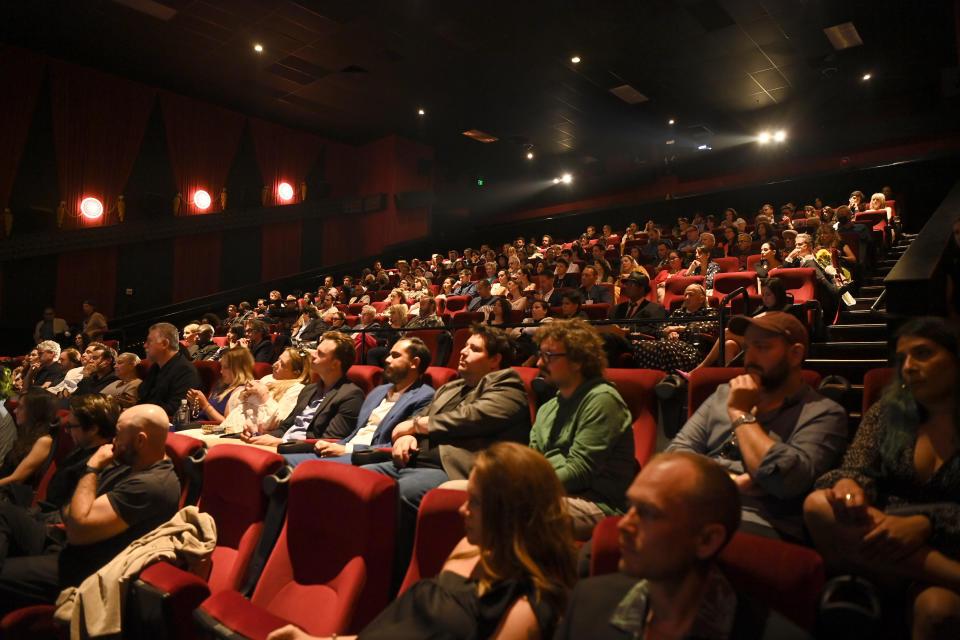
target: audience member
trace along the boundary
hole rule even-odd
[[[64,319],[56,316],[55,310],[52,306],[44,307],[42,319],[36,324],[33,334],[34,343],[37,344],[46,340],[51,340],[60,342],[69,337],[69,327]]]
[[[203,392],[197,389],[188,389],[187,394],[188,403],[194,413],[199,413],[198,420],[214,422],[219,425],[241,402],[239,396],[245,385],[255,379],[253,367],[255,363],[248,349],[236,348],[227,351],[221,359],[220,377],[219,384],[211,390],[209,397],[204,396]]]
[[[634,342],[633,351],[638,367],[671,371],[688,371],[701,362],[707,350],[703,344],[705,335],[709,345],[713,343],[718,326],[715,320],[716,312],[709,306],[705,289],[701,285],[694,283],[686,287],[682,304],[670,314],[669,318],[681,320],[678,324],[661,325],[655,334],[661,337],[657,340],[642,340]]]
[[[686,276],[704,276],[704,288],[712,291],[713,287],[714,276],[719,272],[719,264],[711,260],[711,251],[708,247],[701,245],[696,250],[696,257],[691,263],[686,272]]]
[[[596,267],[588,265],[582,269],[579,290],[587,304],[602,303],[613,305],[613,297],[611,289],[597,284],[598,280],[598,276]]]
[[[245,324],[244,330],[245,337],[240,340],[240,346],[248,348],[251,352],[255,362],[273,363],[273,345],[271,340],[268,335],[268,330],[266,324],[262,321],[255,319],[250,319]]]
[[[878,402],[865,415],[841,466],[820,477],[816,484],[819,490],[809,495],[804,505],[805,519],[812,539],[830,569],[864,575],[886,585],[896,586],[897,602],[906,588],[912,601],[912,638],[954,638],[960,622],[960,459],[957,455],[957,391],[960,362],[960,332],[948,319],[927,317],[911,320],[898,331],[896,343],[897,376]]]
[[[161,407],[169,416],[173,416],[187,396],[187,390],[200,388],[199,374],[193,364],[180,354],[177,328],[170,323],[157,323],[150,327],[144,348],[147,358],[153,362],[142,383],[137,388],[138,399],[137,404],[156,405]]]
[[[57,407],[56,398],[48,392],[37,389],[30,391],[21,397],[14,413],[17,431],[17,439],[0,466],[0,487],[17,483],[24,484],[39,480],[35,476],[43,467],[48,457],[53,441],[50,432],[55,420]]]
[[[116,356],[114,371],[118,379],[101,390],[102,395],[115,397],[120,407],[125,409],[137,403],[138,397],[138,388],[142,381],[139,376],[138,366],[141,359],[135,354],[127,352]]]
[[[108,328],[107,322],[103,314],[96,310],[96,303],[92,300],[88,299],[82,303],[83,317],[81,333],[85,335],[89,341],[101,341]]]
[[[490,282],[485,279],[481,279],[476,284],[476,294],[470,301],[466,309],[468,311],[480,311],[487,307],[491,306],[497,298],[492,294]]]
[[[90,350],[89,345],[83,355],[76,348],[70,347],[62,350],[58,361],[65,374],[61,382],[53,386],[47,387],[47,391],[59,396],[68,396],[75,392],[78,384],[83,377],[84,373],[83,365],[86,363],[86,356]]]
[[[55,544],[45,547],[42,554],[7,559],[0,572],[0,611],[5,612],[33,604],[52,604],[63,588],[77,585],[109,561],[130,543],[170,519],[179,507],[180,486],[171,461],[165,457],[164,447],[168,430],[168,421],[163,408],[152,405],[140,405],[126,410],[119,418],[114,443],[102,445],[89,459],[64,515],[66,546]],[[178,331],[169,324],[173,334]]]
[[[231,411],[222,423],[227,433],[237,433],[244,430],[251,435],[268,432],[274,429],[287,418],[296,405],[300,393],[306,385],[311,383],[311,373],[307,352],[294,347],[288,347],[283,350],[274,364],[272,373],[258,380],[249,380],[238,394],[240,406]]]
[[[718,567],[715,559],[738,528],[740,506],[737,489],[721,466],[700,456],[679,452],[660,454],[643,468],[627,492],[629,511],[620,522],[621,550],[619,573],[581,580],[574,589],[561,627],[555,636],[558,640],[640,638],[759,638],[775,640],[810,638],[806,633],[778,614],[737,592]]]
[[[75,394],[80,395],[92,393],[101,393],[103,389],[119,379],[114,372],[116,353],[113,349],[101,343],[93,343],[87,348],[86,361],[83,370],[83,376],[77,385]]]
[[[743,501],[743,520],[740,528],[750,533],[796,541],[803,541],[802,501],[818,477],[838,463],[846,445],[847,417],[841,405],[818,394],[802,380],[801,371],[809,343],[806,328],[793,315],[781,312],[769,312],[753,318],[737,315],[728,325],[732,333],[744,336],[746,372],[719,386],[686,423],[669,446],[667,451],[684,450],[708,456],[720,462],[734,477]]]
[[[537,365],[546,383],[557,387],[557,395],[540,407],[530,433],[530,447],[544,454],[556,471],[567,494],[565,500],[577,540],[588,540],[595,525],[606,516],[624,512],[623,496],[633,476],[635,461],[630,412],[617,390],[601,376],[606,365],[602,341],[594,329],[582,321],[564,319],[539,327],[535,337],[539,350]]]
[[[255,444],[276,446],[283,443],[306,439],[323,438],[343,438],[353,429],[364,398],[363,390],[346,378],[347,369],[355,362],[356,352],[352,337],[338,331],[330,331],[323,334],[317,348],[311,352],[311,373],[319,378],[319,382],[306,385],[298,396],[297,404],[279,426],[259,435],[242,434],[242,440]]]
[[[462,269],[459,273],[460,277],[459,281],[452,287],[452,295],[464,295],[475,296],[477,293],[477,288],[476,283],[471,282],[472,272],[468,269]]]

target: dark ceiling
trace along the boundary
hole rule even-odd
[[[957,40],[953,1],[813,0],[617,0],[571,1],[351,0],[88,0],[84,1],[6,0],[0,9],[0,39],[355,144],[395,133],[433,143],[443,161],[465,167],[520,159],[531,144],[538,163],[576,156],[580,161],[634,154],[648,156],[671,138],[681,144],[718,144],[788,117],[797,130],[828,112],[842,119],[861,101],[921,95],[933,110],[941,97],[941,69],[957,67]],[[864,44],[837,52],[823,28],[852,21]],[[627,84],[649,100],[631,105],[610,91]],[[501,142],[485,145],[460,135],[471,128],[497,136]],[[859,80],[866,71],[874,75],[869,84]],[[580,65],[571,64],[572,55],[583,56]]]

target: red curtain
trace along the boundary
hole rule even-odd
[[[301,220],[267,225],[262,226],[262,254],[261,263],[262,267],[261,280],[265,281],[298,273],[301,269]]]
[[[160,92],[160,99],[166,130],[169,153],[174,174],[181,198],[179,215],[189,215],[220,212],[220,194],[238,149],[245,117],[241,114],[195,100],[167,92]],[[194,194],[201,189],[209,194],[211,203],[208,209],[201,211],[194,203]]]
[[[324,146],[324,178],[331,188],[330,197],[338,198],[354,196],[359,194],[358,185],[358,151],[356,147],[334,142],[327,141]]]
[[[83,67],[60,61],[50,61],[53,124],[61,199],[65,202],[66,212],[62,223],[64,228],[107,225],[117,221],[116,208],[117,198],[123,191],[137,156],[156,93],[154,89]],[[95,220],[80,215],[80,201],[87,196],[97,197],[103,205],[103,215]]]
[[[0,76],[6,89],[0,104],[0,147],[3,151],[0,155],[0,211],[7,206],[23,150],[34,115],[37,97],[42,80],[45,61],[42,57],[15,47],[0,45]],[[4,234],[0,230],[0,238]]]
[[[301,184],[316,163],[324,142],[320,137],[250,117],[249,122],[258,162],[264,183],[268,190],[267,205],[289,204],[301,201]],[[283,181],[293,187],[293,198],[284,202],[278,195],[278,187]]]
[[[219,291],[221,264],[221,232],[207,234],[177,237],[173,244],[173,276],[172,299],[174,303],[211,294]]]
[[[104,248],[62,253],[58,257],[58,268],[55,306],[59,314],[70,322],[79,322],[82,318],[82,301],[93,298],[99,311],[109,319],[113,316],[115,309],[117,258],[117,247]]]

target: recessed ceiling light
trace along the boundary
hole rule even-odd
[[[573,178],[571,174],[568,173],[563,175],[561,179],[564,184],[569,184],[571,183]]]
[[[778,142],[782,142],[785,140],[786,136],[786,132],[784,130],[780,130],[776,132],[774,136],[774,140]]]
[[[580,63],[582,61],[581,60],[580,56],[573,56],[571,59],[571,63],[576,64]]]
[[[533,152],[527,152],[526,157],[528,160],[532,160],[534,157],[534,156]]]
[[[867,73],[862,76],[862,80],[864,81],[868,81],[872,78],[872,74],[868,73]]]
[[[761,144],[766,144],[771,141],[771,136],[768,132],[764,132],[758,135],[758,142]]]
[[[419,116],[423,116],[425,115],[425,111],[423,108],[419,108],[418,110],[418,114]]]
[[[262,44],[258,43],[256,43],[253,48],[258,53],[262,53],[264,48],[263,48]]]
[[[561,179],[556,177],[553,179],[553,183],[556,184],[560,183]]]
[[[675,120],[671,118],[671,119],[668,120],[668,125],[673,125],[675,124]]]

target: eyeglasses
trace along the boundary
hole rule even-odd
[[[546,351],[538,351],[538,358],[549,364],[553,360],[557,358],[565,357],[569,355],[568,353],[558,353]]]
[[[730,460],[741,460],[742,456],[738,444],[735,432],[731,431],[729,437],[719,449],[718,454],[721,457]]]

